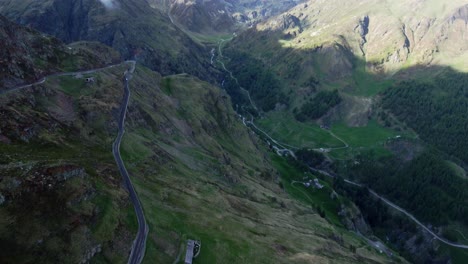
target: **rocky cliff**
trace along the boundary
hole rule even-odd
[[[361,60],[365,61],[369,70],[381,73],[393,73],[404,67],[419,65],[450,65],[462,70],[467,70],[466,65],[462,61],[467,57],[468,41],[465,33],[467,29],[467,6],[464,1],[436,2],[427,3],[420,0],[408,0],[405,4],[393,2],[384,3],[381,1],[367,0],[365,1],[348,1],[340,5],[332,5],[327,1],[311,1],[298,5],[280,16],[274,17],[256,27],[257,35],[271,31],[280,31],[289,36],[284,45],[299,50],[312,50],[321,45],[331,46],[338,44],[345,47]],[[290,28],[294,24],[298,29]]]

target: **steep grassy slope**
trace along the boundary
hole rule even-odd
[[[85,76],[50,76],[40,84],[19,90],[11,90],[0,95],[0,218],[0,245],[3,249],[0,254],[0,263],[79,263],[86,262],[97,254],[106,262],[125,263],[135,231],[133,210],[125,190],[120,185],[120,176],[111,153],[111,145],[117,129],[114,114],[123,94],[123,85],[120,79],[127,66],[123,64],[110,69]],[[82,42],[66,46],[57,39],[41,34],[34,30],[16,25],[0,17],[0,30],[2,46],[2,88],[11,88],[14,84],[34,81],[48,74],[65,70],[91,69],[119,61],[119,54],[103,44]],[[85,77],[93,77],[96,82],[86,83]]]
[[[290,167],[285,161],[271,160],[263,143],[242,124],[233,110],[228,96],[220,90],[189,75],[179,75],[162,78],[160,74],[139,66],[130,85],[132,92],[131,103],[127,117],[127,128],[122,147],[123,157],[137,186],[151,230],[145,262],[172,262],[183,253],[186,238],[202,239],[203,249],[197,261],[204,263],[236,262],[240,259],[245,263],[312,263],[334,261],[338,263],[386,262],[385,258],[379,255],[363,241],[341,227],[337,213],[341,200],[328,198],[331,192],[329,188],[307,194],[310,190],[304,188],[299,192],[306,197],[292,199],[285,190],[295,192],[290,188],[281,189],[291,180],[302,180],[303,173]],[[111,154],[111,144],[117,131],[116,118],[123,90],[121,77],[127,66],[122,65],[85,75],[48,77],[44,83],[17,91],[11,91],[0,96],[0,114],[5,122],[0,123],[0,216],[1,262],[28,263],[75,262],[122,263],[126,261],[136,227],[134,213]],[[73,43],[69,47],[75,52],[99,53],[94,43]],[[327,216],[319,216],[316,209],[310,206],[324,206]],[[102,58],[112,58],[112,54],[102,53]],[[85,82],[87,77],[94,77],[94,82]]]
[[[224,92],[188,75],[176,75],[163,78],[159,75],[139,66],[132,81],[132,96],[127,122],[127,133],[123,141],[124,160],[135,180],[150,226],[150,233],[145,263],[172,263],[180,254],[183,259],[185,239],[202,239],[202,251],[194,263],[319,263],[331,261],[338,263],[386,262],[366,247],[365,243],[343,229],[333,225],[321,218],[311,206],[320,201],[327,201],[335,205],[339,203],[330,199],[327,191],[313,199],[314,203],[303,197],[301,203],[293,199],[277,185],[280,176],[284,181],[283,185],[290,184],[291,179],[302,180],[303,174],[290,169],[277,170],[266,153],[264,144],[242,124],[232,109],[229,98]],[[337,212],[333,208],[329,213],[329,221],[334,222]],[[355,253],[349,249],[354,247],[360,249]],[[302,192],[311,191],[305,188]]]
[[[99,258],[114,263],[125,263],[134,236],[135,228],[133,208],[129,202],[127,193],[120,184],[121,178],[111,153],[111,144],[116,133],[117,125],[114,117],[122,96],[123,87],[120,77],[126,66],[118,67],[91,75],[97,80],[92,84],[86,84],[83,77],[63,77],[49,78],[44,84],[18,91],[14,91],[0,96],[0,114],[2,121],[0,125],[0,244],[3,249],[0,254],[0,263],[78,263],[89,259],[98,254]]]

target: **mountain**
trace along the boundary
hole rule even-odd
[[[332,61],[326,60],[328,64],[320,71],[329,76],[345,76],[350,74],[353,64],[351,60],[346,58],[346,51],[366,62],[367,69],[377,73],[393,73],[404,67],[419,65],[451,65],[461,70],[467,70],[463,62],[466,58],[467,43],[466,34],[466,11],[468,7],[464,1],[422,1],[418,0],[401,2],[383,1],[348,1],[340,5],[333,5],[326,1],[311,1],[301,4],[290,10],[258,25],[245,34],[246,39],[238,39],[245,46],[254,47],[265,34],[275,33],[275,37],[269,37],[269,42],[279,42],[282,47],[291,49],[289,53],[284,52],[277,55],[284,57],[293,57],[296,50],[309,50],[314,51],[325,60],[328,53],[336,58]],[[307,61],[301,62],[306,65],[312,63]],[[304,77],[303,71],[297,74]]]
[[[242,258],[248,263],[312,263],[333,261],[337,263],[364,263],[385,262],[389,259],[367,246],[365,240],[342,227],[337,208],[348,208],[342,197],[335,196],[329,184],[312,196],[301,194],[303,187],[294,186],[291,181],[313,176],[302,172],[282,158],[270,155],[267,145],[243,124],[233,109],[228,94],[219,88],[188,74],[166,76],[138,64],[129,84],[131,92],[121,149],[122,157],[140,198],[150,229],[144,262],[171,263],[184,253],[185,239],[200,239],[204,247],[197,260],[206,263],[235,262]],[[134,210],[112,155],[112,145],[118,130],[117,118],[122,102],[124,83],[121,75],[130,68],[124,61],[111,67],[99,68],[105,62],[91,56],[97,68],[75,73],[47,75],[43,82],[10,90],[0,95],[0,114],[5,122],[0,123],[0,225],[1,263],[85,263],[89,262],[122,263],[127,261],[137,227]],[[101,47],[91,43],[72,43],[66,46],[53,38],[5,21],[8,27],[14,26],[21,39],[12,39],[29,48],[30,56],[40,53],[28,45],[28,39],[53,40],[50,50],[75,50],[79,47]],[[100,50],[100,58],[114,58],[115,52],[109,48]],[[33,59],[31,66],[40,68],[43,64]],[[348,219],[350,224],[361,219]],[[55,62],[46,58],[47,63]]]
[[[362,126],[367,124],[367,120],[372,111],[368,99],[382,91],[393,81],[426,75],[430,71],[436,74],[445,67],[450,67],[457,71],[466,72],[467,41],[466,37],[467,23],[466,11],[468,7],[464,1],[407,1],[402,5],[400,2],[370,1],[349,1],[342,5],[331,4],[327,1],[309,1],[260,23],[236,37],[229,43],[225,52],[229,68],[235,71],[243,87],[248,88],[252,82],[248,67],[244,67],[248,62],[256,61],[251,65],[261,65],[262,71],[272,73],[266,80],[274,84],[260,82],[258,76],[255,82],[264,87],[279,87],[270,89],[268,103],[260,103],[260,108],[267,111],[273,108],[287,106],[291,112],[296,109],[294,115],[301,116],[310,114],[313,107],[310,102],[318,90],[339,90],[343,102],[327,115],[321,113],[319,122],[326,123],[343,120],[350,126]],[[252,97],[265,101],[267,97],[257,89],[251,89]]]
[[[464,1],[403,0],[398,2],[369,0],[338,3],[332,1],[180,0],[74,0],[22,1],[0,0],[0,30],[2,87],[0,95],[0,191],[0,262],[12,263],[127,263],[132,248],[142,245],[143,263],[180,263],[186,254],[188,240],[199,240],[203,247],[193,263],[407,263],[466,263],[468,202],[466,143],[467,75],[464,61],[466,56],[467,6]],[[149,227],[148,236],[135,236],[143,216]],[[130,178],[122,179],[122,164],[116,165],[113,155],[120,155]],[[118,133],[124,132],[118,149],[113,143]],[[141,202],[143,213],[133,203]]]
[[[170,17],[184,28],[192,32],[207,34],[231,33],[236,30],[243,27],[252,25],[269,17],[283,12],[293,7],[298,3],[303,2],[302,0],[294,0],[282,1],[266,0],[262,1],[252,0],[228,0],[224,1],[208,0],[147,0],[152,7],[162,10],[167,13]]]
[[[366,186],[359,191],[350,184],[335,188],[342,194],[346,193],[360,207],[366,220],[374,230],[380,230],[379,237],[388,241],[411,261],[418,263],[445,261],[464,264],[467,255],[463,249],[431,243],[409,218],[402,218],[364,189],[369,188],[410,212],[420,221],[451,241],[466,242],[456,230],[465,228],[468,209],[466,186],[467,157],[463,150],[466,144],[467,82],[467,6],[466,1],[370,1],[349,1],[338,4],[327,1],[307,1],[281,14],[274,16],[235,36],[229,43],[218,45],[218,58],[227,70],[224,86],[245,116],[253,116],[256,126],[283,147],[293,150],[305,148],[324,153],[333,165],[325,169],[329,173]]]
[[[404,78],[417,73],[417,69],[425,70],[431,66],[449,66],[459,71],[466,71],[467,42],[466,35],[466,13],[467,5],[462,1],[441,2],[433,1],[407,1],[403,4],[389,1],[372,1],[349,1],[341,5],[331,4],[327,1],[311,1],[299,4],[295,7],[279,15],[272,17],[239,35],[228,45],[238,53],[226,55],[234,61],[239,57],[238,63],[233,63],[232,67],[241,66],[243,56],[248,55],[259,61],[266,69],[274,74],[284,93],[292,94],[287,101],[293,107],[301,108],[304,103],[301,99],[304,92],[309,98],[314,92],[315,82],[324,88],[333,89],[337,87],[347,94],[361,96],[375,95],[385,87],[388,79],[397,74],[396,78]],[[363,123],[350,117],[345,117],[347,124],[359,125]],[[344,102],[360,100],[355,98],[345,98]],[[341,115],[345,115],[345,110],[341,110]],[[284,103],[276,99],[276,103]]]
[[[26,82],[31,82],[39,79],[45,75],[55,72],[66,70],[76,70],[86,68],[95,68],[120,61],[119,55],[107,47],[98,43],[83,43],[68,47],[57,39],[43,34],[32,29],[19,26],[0,16],[0,43],[3,48],[0,54],[0,66],[2,70],[0,74],[1,79],[0,84],[0,89],[13,87],[15,85]]]
[[[10,19],[23,25],[27,25],[40,31],[56,37],[67,43],[84,40],[89,41],[97,41],[112,47],[121,53],[124,58],[129,59],[136,58],[145,65],[164,74],[169,74],[185,72],[200,76],[209,77],[209,64],[203,56],[210,53],[204,47],[196,43],[176,26],[171,23],[169,17],[159,9],[151,8],[145,0],[131,0],[111,1],[112,5],[106,5],[97,0],[68,0],[40,1],[28,0],[18,3],[18,1],[0,1],[0,13]],[[106,4],[110,1],[102,1]]]

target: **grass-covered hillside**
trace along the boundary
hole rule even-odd
[[[365,242],[343,228],[336,211],[341,205],[340,200],[330,198],[331,189],[317,190],[308,189],[299,184],[292,184],[293,180],[302,181],[305,175],[280,158],[271,158],[264,143],[244,126],[232,108],[229,97],[225,92],[193,77],[185,74],[163,77],[142,67],[138,67],[132,81],[132,95],[127,121],[126,133],[122,143],[123,157],[136,184],[150,228],[147,252],[144,262],[179,263],[183,260],[186,239],[200,239],[202,243],[201,254],[193,263],[324,263],[330,261],[341,263],[383,262],[387,261]],[[325,211],[327,216],[320,216],[319,212]]]
[[[187,74],[163,76],[139,65],[130,83],[131,97],[126,120],[126,131],[122,144],[122,157],[136,186],[150,228],[145,259],[145,263],[177,263],[185,253],[186,238],[200,239],[204,248],[195,262],[202,263],[238,262],[245,263],[312,263],[333,261],[337,263],[385,262],[389,260],[356,235],[344,229],[337,211],[344,203],[343,198],[331,198],[332,189],[328,186],[322,190],[308,189],[293,181],[304,181],[304,173],[280,158],[271,156],[266,145],[244,125],[232,108],[230,98],[224,91]],[[17,90],[11,90],[0,95],[0,114],[4,121],[0,125],[0,243],[3,249],[0,255],[0,262],[13,263],[89,262],[98,263],[126,263],[137,226],[134,210],[112,155],[112,144],[117,133],[117,117],[123,94],[122,75],[129,65],[122,63],[116,66],[84,74],[48,76],[43,83]],[[71,52],[97,54],[105,59],[115,56],[93,43],[74,43],[65,48]],[[57,70],[71,70],[75,68],[57,68]],[[82,65],[76,61],[70,65]]]
[[[465,34],[467,17],[466,12],[468,7],[464,1],[429,1],[409,0],[404,2],[368,0],[364,1],[348,1],[339,6],[327,1],[306,1],[287,11],[254,26],[233,39],[225,49],[225,61],[241,82],[241,86],[248,89],[252,82],[267,91],[269,87],[275,88],[261,98],[275,98],[274,94],[287,95],[267,103],[265,111],[272,110],[271,105],[279,104],[288,106],[289,110],[298,109],[307,112],[307,105],[320,90],[339,91],[342,96],[342,106],[349,105],[340,111],[339,119],[345,119],[346,123],[352,126],[361,126],[362,122],[358,119],[368,111],[357,113],[353,106],[359,105],[360,109],[370,109],[372,103],[366,105],[364,101],[376,95],[390,86],[394,80],[392,76],[399,78],[412,78],[415,72],[424,70],[426,66],[449,66],[458,71],[466,71],[465,62],[468,48]],[[265,72],[271,77],[263,84],[258,84],[257,75],[263,76]],[[255,62],[256,68],[249,65],[251,61]],[[251,93],[259,93],[258,89],[252,89]]]

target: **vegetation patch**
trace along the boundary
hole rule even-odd
[[[289,102],[288,98],[282,91],[279,81],[270,70],[266,69],[261,61],[254,58],[246,53],[227,50],[227,55],[230,59],[227,65],[229,69],[235,73],[235,77],[238,81],[229,81],[226,88],[228,91],[237,90],[241,87],[243,87],[249,91],[252,98],[260,108],[266,111],[273,110],[278,103],[287,105]],[[230,93],[231,96],[234,102],[238,101],[236,93]]]
[[[337,136],[354,148],[366,148],[378,146],[382,146],[388,140],[402,135],[392,130],[382,127],[378,122],[374,120],[370,120],[366,126],[360,127],[350,127],[345,124],[340,122],[335,124],[331,127],[331,131]]]
[[[329,110],[339,104],[342,100],[337,90],[332,91],[320,91],[312,98],[307,102],[302,105],[298,110],[297,108],[293,110],[296,119],[302,122],[308,120],[312,120],[317,119],[321,117],[326,114]]]
[[[343,143],[329,134],[329,132],[310,122],[305,122],[305,123],[297,121],[292,115],[280,112],[272,112],[265,115],[265,117],[255,120],[255,123],[272,137],[279,141],[280,141],[298,148],[309,148],[332,147],[342,147]]]
[[[466,117],[468,113],[468,75],[450,71],[436,77],[433,81],[407,81],[399,84],[383,93],[382,106],[390,111],[400,120],[404,122],[418,133],[424,141],[429,142],[449,154],[468,162],[468,142],[466,133],[467,129]],[[434,120],[438,120],[435,125]]]
[[[309,173],[307,168],[302,167],[301,171],[301,165],[292,160],[289,161],[282,157],[275,155],[271,156],[274,166],[277,168],[281,175],[281,186],[293,197],[304,203],[313,207],[321,217],[325,218],[338,227],[342,225],[337,214],[341,202],[339,198],[330,198],[333,190],[326,182],[320,180],[320,183],[324,185],[324,188],[318,189],[311,185],[310,187],[306,187],[303,183],[316,178],[317,177]]]

